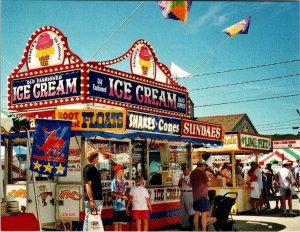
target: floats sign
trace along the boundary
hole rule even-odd
[[[111,100],[111,103],[124,103],[125,108],[134,109],[139,109],[145,111],[150,111],[150,109],[158,109],[152,113],[158,111],[170,116],[170,112],[182,114],[188,114],[187,110],[187,95],[184,93],[148,84],[144,82],[139,82],[135,80],[129,79],[125,79],[118,77],[90,70],[89,73],[89,96],[93,97],[107,100]]]
[[[180,125],[181,121],[180,119],[163,117],[161,116],[146,114],[132,112],[128,112],[127,129],[133,130],[144,131],[159,133],[174,135],[180,135]]]
[[[11,88],[12,92],[11,100],[12,104],[19,104],[35,102],[62,98],[74,97],[80,95],[80,70],[71,71],[40,76],[21,79],[16,79],[12,80]]]
[[[126,110],[87,110],[65,109],[67,110],[61,109],[57,109],[55,113],[55,119],[72,120],[72,130],[77,131],[113,131],[124,132],[126,128]]]
[[[213,140],[222,141],[224,137],[224,130],[222,126],[211,124],[209,124],[197,121],[182,119],[182,125],[181,134],[182,136],[191,137],[202,139],[206,139]]]
[[[239,148],[242,149],[260,150],[265,151],[270,151],[272,142],[270,137],[261,136],[261,135],[248,134],[244,133],[240,133],[240,137],[239,142],[240,140]]]

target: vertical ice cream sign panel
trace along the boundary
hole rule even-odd
[[[154,79],[156,75],[156,67],[154,59],[149,48],[143,44],[138,44],[134,49],[131,56],[131,70],[133,74],[141,75],[147,77]]]
[[[47,67],[48,66],[59,65],[63,64],[64,58],[64,50],[63,43],[60,37],[55,33],[51,31],[47,31],[43,33],[42,33],[34,39],[29,48],[27,60],[27,65],[29,70],[32,69]]]

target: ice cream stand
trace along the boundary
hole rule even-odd
[[[87,163],[85,155],[90,149],[96,149],[101,153],[100,162],[96,165],[101,171],[103,194],[103,203],[102,220],[107,230],[112,229],[112,214],[110,184],[114,176],[112,169],[116,163],[121,163],[128,167],[125,175],[127,187],[132,186],[135,176],[143,175],[154,207],[148,229],[155,229],[180,223],[179,214],[179,201],[180,191],[177,185],[180,171],[180,163],[191,163],[192,144],[196,143],[206,147],[221,147],[225,129],[221,125],[197,122],[190,119],[190,102],[188,90],[173,79],[167,66],[159,62],[151,45],[146,40],[138,40],[122,55],[114,59],[98,62],[84,62],[69,49],[66,38],[58,28],[47,26],[37,29],[29,39],[21,62],[8,77],[8,109],[16,113],[32,119],[32,128],[34,128],[34,118],[72,120],[72,136],[70,145],[67,176],[61,177],[37,176],[37,188],[41,197],[35,203],[30,186],[30,180],[26,179],[27,187],[27,210],[36,213],[33,204],[40,205],[42,229],[74,229],[79,228],[84,215],[84,209],[82,197],[83,191],[82,168]],[[130,62],[130,72],[118,70],[111,67],[121,62]],[[135,225],[130,221],[125,230],[133,229]]]
[[[208,149],[202,148],[194,149],[193,154],[193,159],[201,159],[204,154],[220,155],[221,156],[229,155],[229,160],[232,166],[232,177],[233,187],[227,187],[223,178],[218,179],[218,178],[214,181],[212,186],[210,189],[216,190],[216,195],[223,195],[228,192],[234,192],[238,193],[237,201],[236,202],[232,209],[233,213],[240,213],[251,209],[248,201],[250,198],[250,190],[246,187],[244,182],[237,179],[235,174],[235,165],[236,155],[243,154],[254,154],[256,158],[256,163],[258,160],[258,155],[261,153],[269,153],[272,143],[270,137],[264,136],[257,134],[242,132],[237,133],[226,133],[225,136],[223,147],[219,148],[212,148]]]

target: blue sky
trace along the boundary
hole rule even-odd
[[[170,67],[171,61],[186,71],[192,73],[197,66],[203,63],[195,73],[194,77],[179,80],[190,92],[190,96],[195,105],[195,116],[204,116],[246,113],[260,134],[280,134],[289,133],[296,134],[300,129],[296,130],[291,127],[300,126],[300,117],[295,110],[300,108],[300,96],[286,97],[281,97],[300,93],[300,88],[299,69],[299,54],[299,2],[193,2],[186,24],[179,21],[164,19],[155,1],[146,1],[140,7],[93,59],[93,61],[102,61],[115,58],[126,52],[137,39],[145,39],[152,45],[160,62]],[[1,39],[1,109],[7,108],[7,77],[13,69],[21,61],[26,43],[34,31],[43,26],[50,25],[57,27],[68,39],[69,48],[85,62],[90,61],[97,50],[132,12],[137,8],[142,1],[31,1],[2,0],[1,19],[2,24]],[[238,35],[226,41],[222,47],[211,56],[211,52],[224,42],[228,35],[222,32],[223,29],[249,17],[253,16],[248,35]],[[200,75],[205,74],[287,61],[287,63],[218,74]],[[260,81],[244,84],[205,89],[212,86],[259,80],[267,78],[274,78],[268,81]],[[207,105],[274,97],[274,99],[208,106],[202,106]],[[129,71],[129,62],[120,64],[118,68],[125,71]]]

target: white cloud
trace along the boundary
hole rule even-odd
[[[212,5],[211,5],[207,11],[203,14],[201,14],[197,20],[191,25],[191,28],[195,31],[196,31],[201,28],[209,26],[219,26],[223,24],[228,21],[228,15],[223,13],[227,11],[224,10],[224,5],[219,3],[217,3]]]

